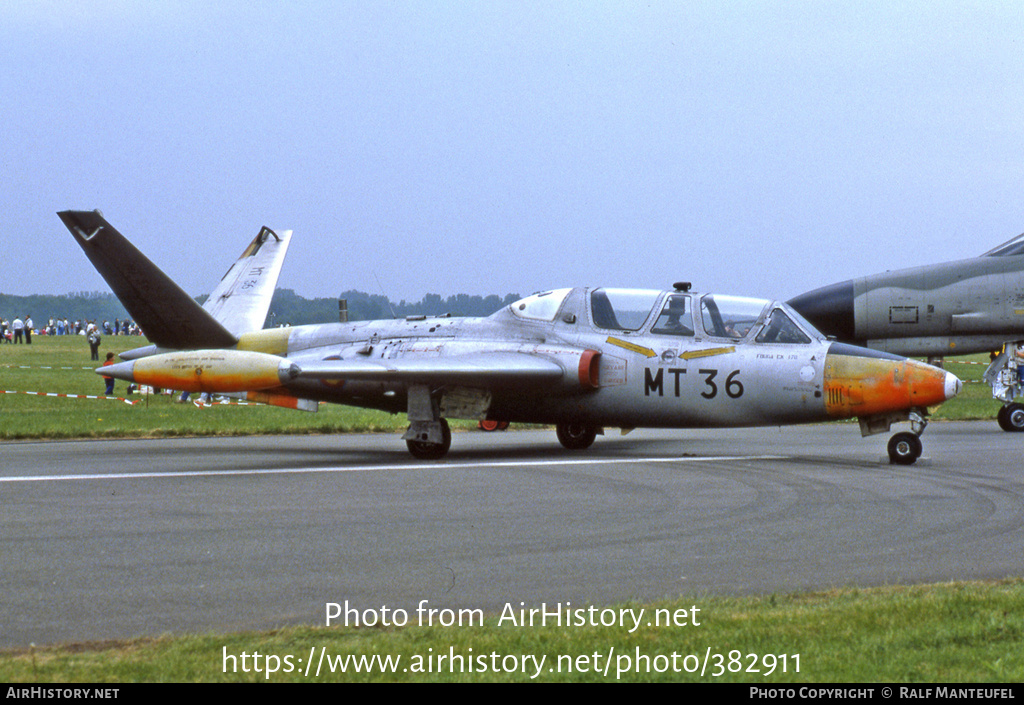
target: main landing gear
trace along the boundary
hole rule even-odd
[[[406,441],[409,452],[417,459],[426,460],[438,460],[446,455],[451,445],[451,432],[447,420],[441,417],[438,401],[431,393],[430,388],[425,385],[411,385],[408,390],[408,416],[410,425],[403,437]]]
[[[998,413],[997,419],[1001,429],[1008,432],[1017,432],[1024,431],[1024,404],[1013,402],[1014,399],[1024,394],[1024,380],[1021,373],[1024,366],[1024,358],[1019,357],[1017,352],[1021,345],[1020,341],[1006,343],[1000,353],[996,355],[984,374],[983,380],[991,386],[994,399],[1004,402]]]
[[[1019,432],[1024,431],[1024,404],[1016,403],[1010,403],[1000,408],[997,418],[999,425],[1004,431],[1013,432]]]
[[[408,450],[415,458],[422,460],[438,460],[445,456],[451,447],[451,433],[449,425],[446,419],[442,418],[439,421],[441,433],[441,443],[426,440],[428,435],[424,434],[419,438],[406,438]]]
[[[556,425],[556,434],[559,441],[564,447],[570,450],[583,450],[590,447],[595,440],[599,429],[595,426],[582,423],[572,422],[568,423],[560,423]]]

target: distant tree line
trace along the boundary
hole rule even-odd
[[[522,297],[517,294],[509,294],[504,297],[490,295],[485,297],[459,294],[443,298],[436,294],[427,294],[418,302],[392,302],[388,297],[352,290],[341,293],[337,299],[325,298],[306,299],[296,294],[292,289],[278,289],[275,293],[266,325],[298,325],[338,321],[338,299],[346,299],[349,320],[353,321],[398,318],[419,314],[433,316],[449,313],[457,317],[470,317],[487,316]]]
[[[419,302],[392,302],[388,297],[351,290],[343,292],[338,298],[347,300],[349,317],[351,321],[382,319],[420,314],[433,316],[449,313],[453,316],[464,317],[487,316],[521,297],[517,294],[480,296],[459,294],[443,298],[436,294],[427,294]],[[0,316],[12,320],[17,316],[31,315],[37,328],[45,325],[49,318],[61,317],[70,320],[96,321],[126,319],[128,313],[113,294],[106,292],[76,292],[62,295],[42,295],[20,296],[0,294]],[[336,322],[338,318],[338,299],[330,298],[307,299],[296,294],[293,289],[278,289],[275,292],[265,326],[269,326]],[[202,304],[208,296],[204,295],[195,299]]]
[[[19,296],[0,294],[0,318],[12,320],[16,317],[32,316],[34,325],[38,328],[44,326],[50,318],[65,318],[72,322],[76,320],[84,321],[123,320],[128,313],[113,294],[102,292],[75,292],[62,295],[41,295]]]

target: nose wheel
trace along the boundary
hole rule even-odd
[[[919,436],[909,432],[902,432],[894,435],[890,440],[888,444],[888,455],[892,464],[909,465],[915,463],[922,453],[923,447]]]

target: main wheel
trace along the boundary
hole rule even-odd
[[[1001,407],[998,416],[999,425],[1004,431],[1013,432],[1019,432],[1024,431],[1024,404],[1015,403]]]
[[[451,441],[451,434],[449,424],[443,417],[440,421],[442,432],[442,443],[438,444],[424,441],[407,440],[407,446],[409,451],[415,458],[423,460],[436,460],[445,456],[450,449]]]
[[[596,438],[597,432],[597,427],[580,423],[561,423],[556,425],[556,432],[559,442],[566,448],[572,450],[582,450],[591,446]]]
[[[1007,416],[1008,406],[1006,405],[1000,407],[997,416],[997,420],[998,424],[1002,430],[1009,432],[1013,430],[1009,425]]]
[[[912,433],[906,432],[902,432],[894,435],[890,440],[888,444],[888,455],[892,464],[909,465],[913,464],[920,457],[923,448],[920,438]]]

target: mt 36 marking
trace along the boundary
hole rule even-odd
[[[743,395],[744,388],[741,382],[736,378],[740,371],[735,370],[726,377],[725,392],[730,398],[737,399]],[[706,375],[705,382],[709,389],[709,392],[704,392],[700,395],[710,400],[717,395],[717,386],[713,381],[718,372],[717,370],[705,369],[701,369],[698,373]]]
[[[687,373],[686,368],[660,368],[652,372],[652,368],[645,368],[644,392],[646,397],[656,392],[659,397],[664,397],[664,373],[666,369],[674,378],[674,396],[678,398],[681,394],[681,376]],[[701,369],[697,372],[705,376],[704,383],[707,389],[700,394],[703,398],[711,400],[718,395],[719,388],[715,380],[720,370],[708,369]],[[744,387],[738,378],[741,370],[734,370],[727,375],[725,382],[725,389],[726,395],[733,399],[739,399],[744,394]]]

